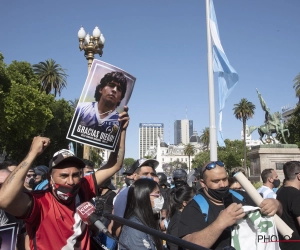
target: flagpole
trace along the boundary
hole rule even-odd
[[[207,58],[208,64],[208,79],[209,101],[209,118],[210,126],[209,124],[210,138],[210,160],[212,161],[216,161],[217,159],[217,146],[216,125],[215,114],[214,81],[213,69],[212,52],[212,46],[210,28],[210,0],[206,0],[206,15],[207,37],[207,44],[208,54]]]

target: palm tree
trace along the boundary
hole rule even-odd
[[[293,86],[296,92],[296,96],[297,98],[298,96],[299,100],[298,102],[300,103],[300,72],[295,78],[293,81],[294,81],[294,85]]]
[[[39,62],[38,64],[34,64],[33,67],[34,72],[39,78],[41,82],[41,90],[46,92],[47,95],[53,91],[54,91],[54,95],[56,98],[57,93],[61,96],[61,91],[67,84],[66,77],[69,76],[65,73],[65,69],[64,69],[52,59],[49,59],[44,62]]]
[[[195,153],[195,149],[193,145],[189,143],[189,144],[186,145],[184,149],[184,154],[188,156],[189,157],[189,161],[188,170],[190,173],[190,156],[193,156]]]
[[[79,100],[78,98],[75,98],[74,101],[70,100],[68,101],[71,108],[75,110],[78,104]]]
[[[210,140],[210,132],[209,127],[205,127],[202,131],[202,135],[200,137],[200,142],[203,143],[204,147],[204,150],[208,151]]]
[[[246,165],[246,120],[253,117],[255,108],[256,108],[254,104],[253,103],[248,101],[246,98],[242,98],[240,102],[238,104],[234,104],[234,108],[233,109],[236,119],[241,120],[243,123],[243,127],[244,145],[244,160],[243,162],[246,173],[248,173]]]

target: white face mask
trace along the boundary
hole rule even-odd
[[[163,208],[164,200],[163,196],[159,196],[161,197],[158,197],[153,200],[154,202],[153,212],[155,213],[159,213],[162,209]]]

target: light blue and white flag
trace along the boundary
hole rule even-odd
[[[75,155],[73,143],[71,141],[68,145],[68,149],[74,153]]]
[[[210,0],[210,29],[212,41],[213,57],[213,70],[215,74],[216,72],[218,76],[219,98],[219,127],[218,140],[219,146],[225,146],[222,131],[222,112],[226,101],[239,79],[238,75],[234,68],[230,64],[224,51],[220,40],[218,28],[217,21],[214,9],[213,0]]]

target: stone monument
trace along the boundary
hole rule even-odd
[[[249,127],[249,135],[255,130],[257,129],[261,140],[263,144],[256,146],[252,147],[248,155],[250,162],[250,175],[249,179],[252,181],[261,181],[260,175],[263,170],[267,168],[271,168],[275,169],[281,181],[284,179],[282,168],[284,163],[288,161],[296,160],[300,161],[300,151],[297,145],[292,144],[288,144],[285,138],[285,133],[289,138],[289,130],[285,128],[283,123],[281,121],[281,116],[280,112],[271,113],[264,100],[258,90],[256,88],[262,109],[265,111],[265,119],[264,124],[258,127],[254,126]],[[275,139],[277,135],[281,135],[284,142],[284,144],[277,143]]]

